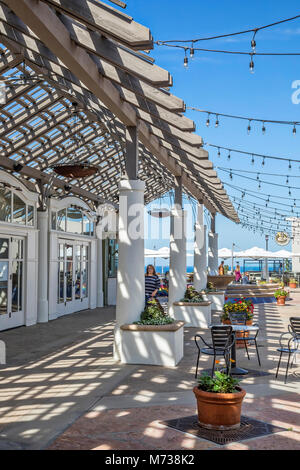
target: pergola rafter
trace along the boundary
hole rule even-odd
[[[101,2],[90,0],[1,0],[0,5],[0,41],[3,45],[0,60],[0,74],[4,80],[21,69],[21,63],[26,64],[26,70],[33,76],[37,75],[40,80],[11,88],[8,93],[8,102],[0,116],[3,126],[0,132],[0,159],[10,161],[5,168],[11,169],[16,161],[22,164],[21,174],[27,178],[38,178],[47,180],[51,172],[49,167],[74,158],[80,162],[89,162],[99,169],[94,176],[78,180],[56,177],[53,184],[63,192],[65,183],[87,200],[89,193],[93,202],[103,200],[102,195],[116,202],[119,182],[125,169],[126,126],[138,126],[141,161],[138,175],[145,181],[147,190],[145,197],[147,202],[166,193],[171,186],[174,176],[181,176],[185,191],[204,204],[213,214],[218,212],[238,222],[237,215],[202,145],[202,138],[194,134],[195,124],[182,114],[185,110],[184,102],[161,87],[172,86],[170,74],[154,64],[152,58],[138,51],[152,49],[153,41],[149,30],[133,21],[130,17]],[[78,124],[72,126],[73,101],[78,103]],[[75,143],[79,135],[80,142]]]

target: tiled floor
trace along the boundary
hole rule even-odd
[[[113,310],[99,309],[65,317],[49,324],[6,332],[1,335],[8,347],[8,365],[0,367],[0,448],[101,449],[200,449],[219,449],[224,447],[164,426],[161,421],[196,413],[193,393],[196,352],[193,337],[196,332],[207,336],[209,332],[192,328],[185,328],[185,356],[177,367],[167,368],[157,366],[121,365],[112,360],[113,320]],[[298,365],[291,369],[287,384],[282,383],[284,368],[278,380],[274,378],[278,357],[277,349],[279,333],[287,330],[289,316],[300,316],[300,293],[295,293],[286,307],[278,307],[274,304],[257,304],[254,310],[260,325],[259,344],[263,370],[270,375],[258,377],[246,376],[240,383],[247,393],[243,406],[243,414],[283,427],[286,431],[264,437],[227,445],[225,449],[300,449],[300,415],[299,411],[300,369]],[[251,362],[247,359],[244,350],[238,350],[237,363],[244,368],[259,369],[254,347],[251,351]],[[201,370],[211,367],[211,358],[203,357],[200,363]],[[216,313],[213,320],[218,321],[220,314]]]

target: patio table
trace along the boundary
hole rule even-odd
[[[244,375],[248,374],[248,370],[241,368],[237,367],[236,350],[236,346],[235,341],[232,347],[232,358],[235,362],[233,367],[231,367],[231,374],[236,375]],[[257,326],[239,325],[230,325],[232,328],[234,335],[236,331],[244,331],[242,332],[249,331],[257,331],[258,327]],[[210,328],[214,326],[225,326],[222,324],[218,324],[214,325],[212,324],[208,326]]]

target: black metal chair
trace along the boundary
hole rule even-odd
[[[295,362],[296,356],[300,351],[298,349],[300,345],[300,317],[290,317],[290,324],[288,327],[289,332],[293,335],[293,340],[296,351],[293,355],[292,364]]]
[[[249,333],[247,337],[246,336],[246,331],[244,331],[242,337],[235,337],[235,341],[238,342],[244,342],[245,347],[248,359],[249,361],[250,359],[248,348],[248,343],[250,342],[254,342],[256,350],[259,365],[261,368],[261,364],[257,343],[257,338],[259,331],[259,325],[254,323],[253,327],[256,327],[256,330],[253,330],[249,331]],[[247,319],[247,312],[230,312],[229,315],[230,320],[232,325],[246,325]]]
[[[295,335],[293,334],[289,331],[289,332],[282,333],[279,339],[280,347],[276,350],[281,353],[280,354],[278,365],[275,377],[277,379],[282,356],[284,353],[288,354],[288,359],[286,369],[285,378],[284,383],[287,383],[287,379],[291,356],[296,354],[298,352],[299,340],[297,342],[295,346],[295,342]],[[286,339],[283,338],[288,335],[289,339],[284,340]],[[295,347],[292,347],[293,342],[294,343]]]
[[[212,378],[214,374],[216,357],[223,356],[226,364],[227,374],[229,373],[231,364],[230,363],[231,349],[234,343],[234,337],[231,326],[214,326],[211,328],[212,344],[208,344],[201,335],[195,335],[194,339],[198,350],[198,354],[197,358],[195,378],[197,378],[198,372],[198,367],[201,353],[208,355],[213,356],[214,360],[213,361],[212,374],[211,372]],[[206,347],[201,348],[198,342],[198,338],[202,341]]]

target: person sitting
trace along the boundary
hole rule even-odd
[[[246,272],[243,277],[242,280],[242,284],[249,284],[250,282],[249,278],[249,274],[250,273]]]

